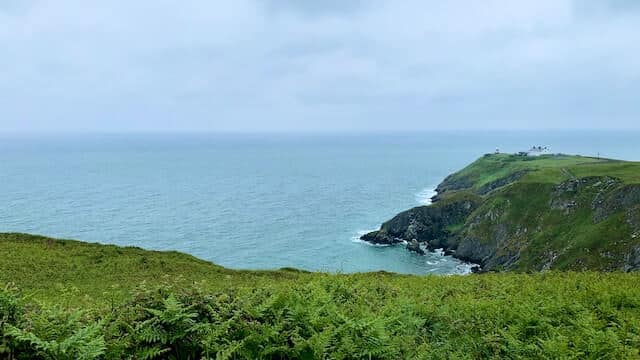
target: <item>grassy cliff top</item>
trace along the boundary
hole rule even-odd
[[[520,172],[527,172],[520,180],[524,182],[557,183],[577,177],[578,178],[592,176],[609,176],[616,177],[626,183],[640,183],[640,162],[635,162],[571,155],[561,155],[523,156],[508,154],[487,154],[463,169],[449,176],[444,182],[465,184],[474,189],[478,189],[492,182]]]

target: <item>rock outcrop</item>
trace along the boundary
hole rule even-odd
[[[406,248],[408,249],[407,250],[415,252],[419,254],[420,255],[424,255],[426,254],[424,250],[420,247],[420,243],[415,239],[412,239],[412,240],[408,242]]]
[[[362,236],[361,239],[376,244],[393,244],[414,239],[420,242],[427,242],[430,248],[437,247],[442,247],[442,245],[450,235],[449,226],[463,223],[467,217],[477,206],[475,199],[463,199],[465,200],[456,201],[445,204],[440,203],[426,206],[421,206],[402,212],[383,224],[380,230],[371,232]]]
[[[640,271],[640,180],[637,176],[640,171],[640,163],[635,163],[566,156],[549,156],[538,159],[516,158],[503,155],[488,155],[463,170],[447,177],[438,187],[432,205],[418,207],[402,212],[383,224],[380,229],[362,236],[363,240],[380,244],[408,243],[407,248],[418,253],[423,251],[418,244],[425,243],[428,250],[443,248],[445,254],[480,265],[483,271],[515,270],[522,271],[542,271],[551,269]],[[582,174],[592,172],[598,175],[575,176],[572,169]],[[558,166],[548,160],[556,160],[570,169]],[[598,165],[607,165],[606,172]]]

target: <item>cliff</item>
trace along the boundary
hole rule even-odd
[[[631,271],[640,269],[640,163],[615,160],[563,155],[550,155],[531,157],[502,154],[492,154],[484,156],[462,170],[447,177],[437,188],[433,204],[404,211],[382,225],[380,230],[364,235],[361,239],[375,243],[392,244],[415,239],[426,244],[428,249],[442,248],[454,257],[479,264],[484,271],[512,270],[517,271],[537,271],[550,269],[567,270]]]

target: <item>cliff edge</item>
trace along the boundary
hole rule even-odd
[[[630,271],[640,270],[640,162],[634,162],[569,155],[546,155],[534,157],[504,154],[487,154],[460,171],[448,176],[437,188],[432,205],[418,207],[402,212],[383,224],[379,230],[363,235],[362,240],[380,244],[389,244],[417,240],[431,250],[441,248],[454,257],[481,265],[482,271],[538,271],[550,269],[567,270]]]

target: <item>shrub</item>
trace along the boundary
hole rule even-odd
[[[151,285],[141,284],[126,301],[109,307],[97,306],[81,311],[68,306],[34,304],[21,299],[16,290],[0,290],[0,314],[4,356],[12,358],[77,359],[313,359],[486,358],[617,358],[638,358],[640,345],[640,306],[637,300],[640,293],[631,274],[552,273],[532,275],[490,275],[459,277],[422,278],[380,274],[336,275],[315,274],[311,279],[294,283],[271,280],[252,286],[234,286],[213,291],[201,285],[179,286],[172,283]]]

